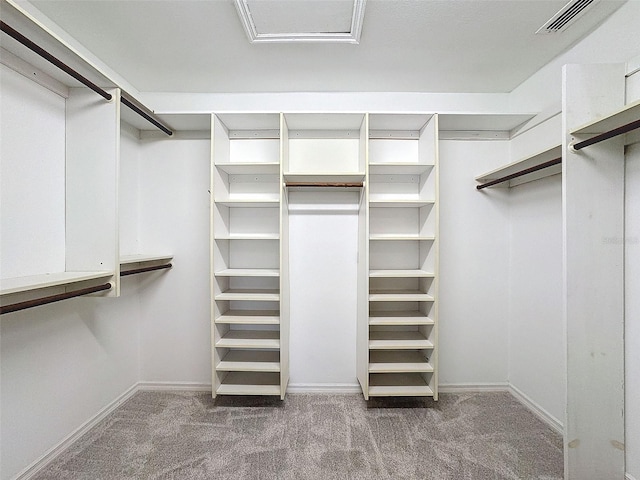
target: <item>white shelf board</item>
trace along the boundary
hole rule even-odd
[[[386,163],[369,163],[369,173],[373,175],[395,174],[410,175],[421,175],[433,169],[434,165],[432,164],[404,163],[396,162],[390,162]]]
[[[369,373],[421,372],[434,372],[433,367],[420,351],[408,350],[409,351],[382,350],[380,351],[374,351],[370,352],[369,363]]]
[[[425,236],[414,234],[370,234],[370,240],[375,241],[434,241],[436,237],[432,236]]]
[[[378,325],[391,325],[395,326],[406,325],[433,325],[436,323],[425,314],[419,311],[374,311],[369,312],[369,325],[373,326]]]
[[[429,278],[436,277],[434,273],[425,270],[413,269],[399,269],[397,270],[385,269],[383,270],[370,270],[369,277],[378,278]]]
[[[369,203],[370,207],[393,208],[411,208],[422,207],[435,204],[434,200],[406,200],[402,199],[390,200],[371,200],[371,198]]]
[[[96,272],[59,272],[20,277],[6,278],[0,280],[0,295],[6,295],[57,286],[63,286],[90,280],[108,278],[114,275],[114,272],[102,271]]]
[[[215,236],[215,240],[279,240],[279,233],[268,234],[270,233],[266,233],[264,234],[239,234],[217,235]]]
[[[355,182],[360,182],[364,181],[365,173],[363,172],[328,172],[308,173],[284,172],[284,178],[285,182],[299,182],[303,183],[326,182],[341,182],[339,183],[348,182],[348,183]]]
[[[429,340],[419,331],[410,331],[402,330],[392,331],[387,330],[383,331],[370,331],[369,336],[369,350],[390,350],[413,349],[431,349],[434,347],[433,343]]]
[[[371,374],[369,378],[369,396],[434,396],[433,390],[428,385],[420,373],[387,373],[383,374]]]
[[[525,158],[515,161],[504,166],[478,176],[474,179],[479,183],[486,183],[512,174],[522,170],[527,169],[562,156],[562,148],[560,144],[554,147]],[[558,164],[502,183],[495,186],[511,187],[532,181],[561,173],[562,169],[562,165]]]
[[[427,113],[413,114],[393,113],[373,113],[369,115],[369,125],[370,131],[390,132],[397,131],[414,131],[418,132],[423,129],[426,124],[431,120],[433,114]],[[372,138],[387,138],[383,137],[373,136]]]
[[[216,342],[216,347],[221,348],[233,348],[248,349],[255,348],[278,349],[280,346],[279,331],[275,330],[229,330],[225,335]]]
[[[364,120],[364,113],[332,113],[319,113],[312,112],[308,113],[284,113],[287,126],[290,131],[302,130],[313,131],[321,131],[323,130],[336,131],[359,130]]]
[[[216,272],[214,275],[218,277],[278,277],[280,274],[278,269],[235,269],[227,269]]]
[[[280,171],[280,164],[277,162],[249,162],[243,163],[239,162],[237,163],[218,163],[214,165],[219,169],[230,175],[241,174],[271,174],[278,175]]]
[[[626,106],[610,114],[585,124],[570,132],[571,135],[595,135],[610,131],[634,121],[640,120],[640,101],[637,101]]]
[[[120,257],[120,265],[125,265],[138,263],[157,262],[162,261],[167,262],[173,259],[173,255],[167,254],[136,254],[132,255],[124,255]]]
[[[217,394],[226,395],[280,395],[280,376],[278,373],[260,372],[229,372],[218,387],[216,391]]]
[[[439,114],[438,121],[439,131],[510,131],[535,117],[536,113],[527,113],[507,114],[503,113],[483,114],[470,114],[457,113],[455,114]]]
[[[407,301],[433,301],[434,297],[426,293],[415,290],[374,290],[369,292],[369,302],[382,301],[400,302]]]
[[[252,290],[230,289],[216,295],[214,300],[225,300],[238,301],[242,300],[265,301],[279,301],[280,297],[279,291],[272,289]]]
[[[277,208],[279,205],[279,198],[273,199],[264,199],[260,200],[254,199],[236,199],[214,200],[217,205],[221,205],[229,207],[238,208]]]
[[[215,324],[230,324],[275,325],[279,324],[280,320],[279,315],[279,311],[275,310],[229,310],[215,320]]]
[[[280,372],[279,351],[258,351],[236,350],[230,350],[216,367],[216,371],[231,371],[276,372]]]

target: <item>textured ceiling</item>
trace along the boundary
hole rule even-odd
[[[250,44],[231,0],[148,0],[144,1],[90,0],[42,0],[31,3],[142,92],[285,92],[302,91],[509,92],[541,67],[585,36],[625,1],[601,0],[563,33],[551,35],[535,35],[535,31],[566,4],[566,0],[367,0],[360,45],[303,43]]]

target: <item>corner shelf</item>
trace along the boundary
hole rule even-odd
[[[478,183],[483,184],[506,177],[537,166],[555,159],[562,157],[562,145],[554,145],[556,146],[536,154],[522,159],[478,176],[475,179]],[[561,173],[562,169],[562,165],[558,164],[502,182],[498,185],[509,188],[536,180]]]

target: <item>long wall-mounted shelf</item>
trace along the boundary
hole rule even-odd
[[[613,137],[626,134],[625,141],[625,146],[638,140],[638,135],[629,132],[640,130],[640,100],[622,108],[608,115],[585,124],[570,132],[571,136],[578,137],[591,135],[595,136],[584,141],[575,142],[572,146],[577,150],[583,148],[591,144],[606,140]]]
[[[113,275],[113,272],[98,271],[100,272],[59,272],[28,276],[2,279],[0,283],[0,294],[1,296],[53,287],[68,286],[82,282],[99,279],[107,279]]]
[[[561,173],[562,169],[561,161],[562,155],[562,148],[559,144],[551,148],[534,155],[527,157],[478,176],[475,180],[480,184],[475,188],[482,189],[488,186],[505,187],[512,187],[557,174]]]

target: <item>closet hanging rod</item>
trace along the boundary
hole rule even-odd
[[[125,276],[154,271],[164,269],[172,268],[172,264],[165,264],[163,265],[144,267],[120,272],[120,277]]]
[[[42,48],[2,21],[0,21],[1,30],[34,52],[83,84],[107,100],[111,100],[113,96],[96,85],[88,79]]]
[[[576,151],[589,146],[629,132],[636,129],[640,128],[640,119],[595,136],[589,139],[572,144],[572,149]]]
[[[34,307],[56,302],[101,291],[110,290],[113,286],[109,283],[100,285],[54,295],[7,305],[0,306],[0,315],[14,312]]]
[[[173,131],[161,122],[150,113],[146,112],[141,108],[132,102],[123,95],[121,95],[121,103],[128,107],[136,113],[141,116],[148,121],[168,135],[171,136],[173,135]]]
[[[286,182],[285,185],[287,187],[341,187],[346,188],[361,187],[365,186],[363,182]]]
[[[46,60],[83,84],[109,101],[113,99],[112,95],[96,85],[88,79],[53,55],[51,54],[4,22],[0,21],[1,30]],[[173,135],[173,132],[150,112],[148,112],[134,103],[123,95],[121,95],[121,102],[128,107],[168,135]]]
[[[499,178],[476,186],[476,189],[479,190],[501,183],[508,181],[512,179],[532,173],[561,163],[563,159],[560,157],[543,163]]]

